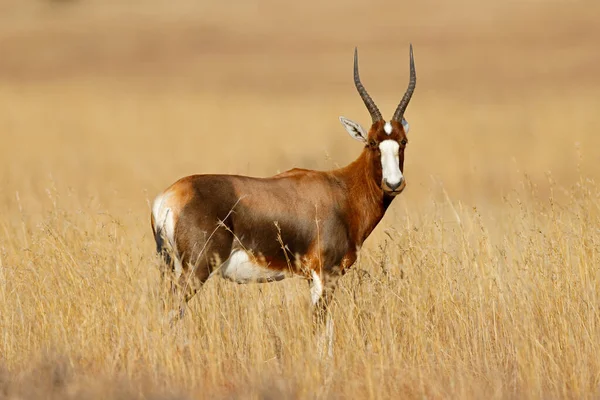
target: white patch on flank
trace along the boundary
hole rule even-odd
[[[155,222],[155,226],[157,230],[160,229],[172,251],[172,256],[174,264],[176,278],[180,276],[183,270],[181,262],[178,257],[174,233],[175,227],[175,223],[174,210],[169,206],[170,194],[171,193],[167,192],[156,197],[153,203],[152,210]]]
[[[312,270],[311,273],[312,279],[311,288],[310,286],[311,300],[313,305],[317,304],[323,293],[323,285],[321,280],[319,276],[316,272],[317,271]]]
[[[389,185],[393,186],[397,185],[402,181],[403,177],[399,167],[399,144],[394,140],[385,140],[380,143],[379,147],[381,152],[381,161],[384,181]]]
[[[223,278],[224,278],[237,283],[264,282],[276,281],[284,279],[286,276],[285,272],[277,270],[273,270],[259,265],[252,262],[250,257],[245,250],[238,249],[234,249],[225,263],[224,262],[218,270]]]
[[[390,122],[388,122],[390,121],[386,122],[384,126],[384,130],[387,135],[391,135],[392,131],[392,126]]]
[[[410,126],[408,122],[403,118],[402,120],[402,124],[404,129],[404,132],[407,134],[409,132]]]

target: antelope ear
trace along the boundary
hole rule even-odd
[[[402,121],[402,125],[405,133],[408,134],[410,127],[409,123],[403,118]]]
[[[356,140],[360,141],[364,143],[367,141],[367,134],[361,125],[358,123],[348,119],[342,116],[339,117],[341,123],[350,135],[352,137]]]

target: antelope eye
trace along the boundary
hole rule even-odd
[[[369,144],[371,147],[375,147],[376,146],[376,142],[373,140],[372,139],[369,143]]]
[[[405,139],[404,138],[401,142],[401,144],[405,146],[407,144],[407,140]]]

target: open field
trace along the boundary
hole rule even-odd
[[[600,133],[600,3],[596,1],[454,2],[317,2],[285,3],[268,0],[219,2],[110,0],[40,1],[3,0],[0,9],[0,398],[439,398],[600,398]],[[317,357],[308,311],[308,285],[298,278],[268,285],[239,285],[212,279],[190,303],[188,315],[172,330],[164,320],[157,262],[150,227],[149,201],[178,177],[194,173],[222,172],[266,176],[294,167],[328,169],[347,164],[360,153],[360,145],[348,137],[336,118],[341,114],[367,125],[369,117],[352,83],[352,51],[358,45],[363,83],[388,119],[408,83],[408,42],[414,45],[418,80],[416,92],[405,116],[411,124],[404,171],[408,184],[367,242],[353,271],[343,278],[332,310],[336,329],[333,361]]]

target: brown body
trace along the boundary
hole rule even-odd
[[[374,104],[360,83],[355,52],[355,83],[373,119],[373,123],[368,133],[351,120],[341,119],[349,133],[365,145],[358,158],[346,167],[330,171],[295,169],[267,178],[259,178],[235,175],[192,175],[177,181],[156,198],[152,212],[152,226],[158,251],[165,258],[166,272],[174,271],[177,277],[176,286],[185,304],[211,275],[217,273],[226,278],[240,283],[276,281],[294,275],[309,278],[313,303],[323,310],[329,302],[338,278],[352,266],[363,243],[384,216],[386,210],[396,195],[402,192],[406,184],[402,174],[407,125],[402,115],[414,88],[414,67],[411,47],[411,84],[391,121],[385,122]]]

